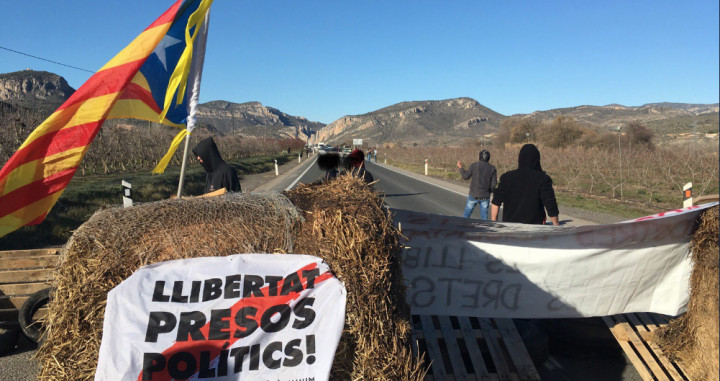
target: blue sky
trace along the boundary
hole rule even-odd
[[[361,114],[404,101],[472,97],[489,108],[506,115],[582,105],[604,105],[613,103],[634,106],[655,102],[717,103],[719,90],[719,15],[718,0],[660,1],[400,1],[384,0],[348,1],[214,0],[200,102],[223,100],[238,102],[257,101],[290,114],[328,123],[348,114]],[[5,0],[0,28],[0,46],[96,71],[173,3],[169,0],[88,1],[84,0]],[[91,74],[0,50],[0,74],[30,68],[58,73],[77,89]]]

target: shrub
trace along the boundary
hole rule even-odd
[[[558,116],[552,123],[543,125],[539,130],[538,139],[544,145],[555,148],[561,148],[566,147],[574,143],[584,134],[584,129],[580,127],[575,119],[570,117]]]
[[[654,132],[643,124],[637,121],[632,121],[627,126],[627,138],[631,145],[637,145],[652,149],[654,148],[653,140],[654,136]]]

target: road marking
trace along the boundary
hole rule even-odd
[[[308,172],[310,168],[312,168],[319,156],[316,156],[312,163],[311,163],[305,171],[301,174],[286,188],[285,187],[285,191],[287,191],[293,188],[304,175]]]
[[[421,179],[416,177],[410,176],[406,174],[390,168],[389,166],[381,166],[377,164],[374,165],[378,165],[377,166],[391,171],[402,175],[408,177],[415,179],[415,180],[423,182],[440,188],[466,197],[467,193],[460,192],[428,181]]]

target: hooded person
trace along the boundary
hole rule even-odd
[[[367,183],[372,183],[374,179],[371,173],[366,170],[364,161],[365,156],[362,150],[358,149],[354,149],[347,157],[347,161],[346,162],[349,170],[352,175],[362,179]]]
[[[328,153],[318,156],[317,164],[320,169],[325,171],[325,175],[323,177],[323,182],[327,182],[337,177],[339,173],[337,168],[340,162],[340,158],[338,154],[334,153]]]
[[[526,144],[521,148],[518,158],[518,168],[507,172],[501,176],[492,200],[491,220],[497,221],[500,206],[503,205],[503,216],[502,221],[530,224],[544,224],[546,217],[546,211],[554,226],[559,224],[559,213],[551,179],[542,169],[540,162],[540,152],[534,144]]]
[[[192,150],[194,154],[200,162],[206,172],[206,180],[204,193],[208,193],[216,191],[223,188],[230,192],[240,192],[241,188],[236,170],[226,163],[222,158],[215,142],[211,136],[199,142]]]

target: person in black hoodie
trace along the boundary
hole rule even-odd
[[[503,221],[530,224],[544,224],[546,219],[546,211],[554,226],[559,224],[559,213],[551,179],[542,169],[540,162],[540,154],[536,146],[532,144],[526,144],[521,148],[518,159],[518,169],[507,172],[501,176],[492,200],[491,221],[497,221],[500,206],[504,204],[503,215]]]
[[[240,192],[241,188],[236,170],[226,163],[222,158],[215,142],[211,136],[199,142],[193,149],[193,152],[207,173],[204,193],[208,193],[216,191],[223,188],[230,192]]]
[[[346,157],[346,164],[350,173],[354,176],[364,180],[368,184],[373,182],[374,178],[370,172],[366,170],[364,158],[365,158],[363,151],[359,149],[355,149]]]

